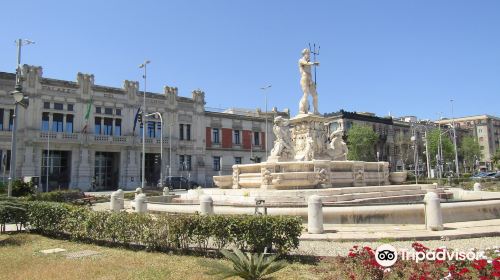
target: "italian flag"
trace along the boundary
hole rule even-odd
[[[82,133],[87,133],[88,125],[88,120],[90,116],[92,101],[92,97],[88,102],[84,119],[85,124],[82,130]]]

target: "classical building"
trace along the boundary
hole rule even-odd
[[[122,88],[95,85],[93,75],[78,73],[76,82],[52,79],[43,77],[41,67],[24,65],[22,69],[23,91],[29,99],[29,107],[19,109],[17,143],[16,177],[40,176],[41,186],[46,191],[47,173],[49,190],[71,188],[105,190],[120,188],[131,189],[138,187],[141,181],[142,139],[143,126],[135,122],[137,113],[143,102],[143,92],[139,90],[139,82],[125,80]],[[177,88],[165,86],[163,94],[146,92],[146,113],[157,112],[162,114],[164,122],[162,129],[160,119],[149,118],[145,120],[146,135],[145,142],[145,177],[148,186],[157,185],[161,172],[160,139],[163,132],[163,175],[182,176],[187,177],[201,185],[211,186],[213,174],[231,174],[231,166],[236,163],[250,163],[266,157],[266,143],[273,143],[272,132],[266,138],[266,117],[269,121],[268,132],[272,131],[272,116],[277,115],[289,116],[286,112],[273,111],[266,115],[258,110],[251,112],[234,110],[222,112],[208,111],[205,107],[205,92],[195,89],[190,97],[179,96]],[[12,124],[14,101],[10,94],[15,84],[15,73],[0,72],[0,142],[1,174],[4,181],[9,175]]]
[[[492,159],[495,153],[500,147],[500,118],[489,115],[477,115],[475,116],[462,117],[451,119],[444,119],[436,122],[446,125],[451,125],[453,121],[457,128],[469,130],[473,136],[477,139],[481,149],[480,161],[481,165],[480,167],[485,169],[492,170]]]
[[[420,121],[414,116],[395,118],[389,116],[385,117],[380,117],[368,112],[349,112],[342,110],[338,112],[325,114],[331,121],[330,130],[335,130],[339,128],[344,131],[344,137],[348,142],[347,135],[347,131],[354,125],[362,125],[371,127],[373,131],[377,133],[379,137],[375,145],[375,152],[373,161],[386,161],[390,163],[390,171],[396,171],[406,169],[414,166],[415,161],[414,146],[414,142],[411,141],[411,137],[415,136],[417,145],[418,159],[422,172],[425,168],[425,138],[424,140],[425,130],[430,130],[437,127],[435,123],[427,121]]]

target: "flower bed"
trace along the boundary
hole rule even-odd
[[[458,279],[477,280],[500,280],[500,250],[497,248],[486,250],[483,258],[471,261],[467,260],[448,260],[444,261],[440,260],[430,261],[401,260],[401,252],[398,256],[398,259],[394,265],[389,267],[382,267],[377,261],[375,255],[376,251],[369,247],[364,247],[354,246],[345,258],[341,256],[322,260],[329,263],[320,267],[312,269],[317,273],[326,274],[332,279],[371,280],[377,280],[381,279],[388,280],[399,279],[422,280],[433,280],[440,279],[453,280]],[[431,250],[420,243],[416,242],[412,244],[413,252],[433,253],[435,254],[439,252],[453,254],[453,251],[442,248]]]

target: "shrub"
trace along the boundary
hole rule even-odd
[[[62,202],[68,202],[76,200],[82,197],[83,195],[81,191],[79,190],[65,190],[61,191],[55,191],[40,193],[33,194],[29,196],[28,195],[28,200],[33,201],[41,201]]]
[[[32,183],[25,183],[24,181],[20,180],[14,180],[12,184],[12,196],[17,197],[25,196],[36,193],[35,192],[35,189]]]
[[[11,224],[15,224],[19,231],[26,223],[27,219],[26,210],[26,206],[24,202],[14,199],[9,199],[7,200],[0,200],[0,233],[5,232],[5,226],[7,223]]]
[[[8,193],[7,192],[7,184],[0,182],[0,195]]]
[[[258,254],[251,254],[249,253],[245,254],[236,248],[233,253],[224,249],[220,252],[233,264],[230,266],[218,263],[213,263],[201,262],[201,264],[210,268],[209,275],[217,275],[221,278],[224,279],[237,276],[246,280],[254,280],[267,279],[268,276],[286,267],[286,261],[276,261],[276,255],[270,256],[266,256],[262,253]]]
[[[180,214],[147,215],[134,213],[93,211],[87,208],[62,203],[31,201],[27,203],[27,219],[30,230],[51,236],[60,236],[78,240],[85,240],[93,242],[108,242],[127,246],[132,245],[140,245],[149,250],[189,250],[196,249],[203,252],[207,252],[211,246],[220,249],[235,245],[242,249],[257,252],[263,252],[265,247],[273,246],[278,254],[285,254],[298,247],[302,226],[300,218],[283,216],[223,215],[211,216]]]

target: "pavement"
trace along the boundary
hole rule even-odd
[[[354,225],[344,224],[340,225],[326,224],[324,226],[325,233],[321,234],[315,234],[303,233],[299,240],[304,241],[334,241],[343,242],[360,241],[371,242],[379,240],[392,240],[396,241],[419,240],[444,240],[463,239],[481,237],[496,237],[500,236],[500,219],[494,219],[490,220],[486,220],[450,223],[446,223],[443,231],[431,231],[426,229],[424,225],[405,225],[383,224],[378,225],[362,224]]]

